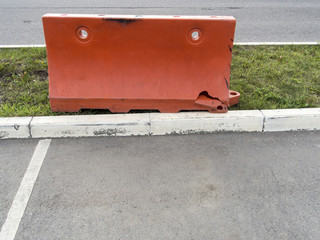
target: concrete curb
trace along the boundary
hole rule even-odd
[[[213,114],[206,112],[159,113],[125,114],[93,115],[85,115],[42,117],[24,117],[0,118],[0,139],[31,138],[55,138],[78,137],[119,136],[160,135],[193,134],[223,132],[270,132],[279,131],[320,130],[320,108],[311,108],[309,109],[258,110],[230,111],[224,114]]]
[[[311,108],[309,109],[296,109],[274,110],[263,110],[261,111],[264,116],[264,132],[286,131],[309,130],[320,130],[320,108]]]
[[[32,118],[33,117],[13,117],[11,118],[0,118],[0,139],[11,138],[29,138],[30,136],[30,126]]]

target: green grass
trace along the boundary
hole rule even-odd
[[[235,46],[233,50],[233,56],[230,83],[230,88],[241,93],[240,103],[230,108],[239,110],[254,109],[294,108],[315,107],[320,107],[320,46]],[[51,112],[48,100],[48,78],[46,52],[44,48],[30,48],[26,49],[4,49],[0,50],[0,117],[15,116],[26,116],[59,115],[67,113],[55,113]],[[108,111],[98,110],[86,110],[77,114],[105,113]]]
[[[230,109],[262,109],[320,107],[320,45],[316,46],[268,46],[252,47],[238,46],[234,47],[230,83],[230,89],[241,92],[241,97],[240,104]]]

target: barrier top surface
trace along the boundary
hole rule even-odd
[[[201,16],[181,15],[127,15],[107,14],[67,14],[61,13],[63,14],[53,13],[48,13],[44,15],[43,14],[43,18],[53,17],[54,18],[58,17],[67,18],[77,18],[81,17],[88,18],[99,18],[103,17],[108,18],[126,18],[130,19],[131,18],[135,18],[140,19],[138,18],[151,19],[190,19],[197,20],[195,19],[206,20],[213,20],[211,19],[220,20],[234,20],[236,19],[232,16]]]

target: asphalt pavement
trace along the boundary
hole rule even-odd
[[[225,240],[246,239],[320,239],[320,131],[304,132],[258,133],[221,133],[202,135],[91,138],[53,139],[49,148],[16,235],[16,239],[195,239],[221,239]],[[1,214],[1,224],[5,220],[10,204],[22,178],[23,172],[39,140],[31,140],[0,140],[1,180],[0,184]]]
[[[320,1],[316,0],[309,0],[305,1],[293,0],[280,1],[272,0],[254,0],[244,1],[228,0],[224,1],[212,0],[202,0],[196,1],[186,0],[182,1],[177,0],[153,1],[142,0],[128,1],[111,0],[107,1],[99,0],[88,1],[82,0],[55,1],[19,0],[1,0],[0,5],[0,45],[29,44],[44,44],[44,39],[41,18],[45,13],[70,13],[113,14],[156,15],[207,15],[234,16],[237,20],[237,24],[235,38],[235,42],[309,42],[320,41]]]
[[[10,140],[0,140],[0,227],[9,221],[16,224],[17,230],[7,229],[15,234],[15,239],[179,239],[187,240],[196,239],[240,240],[245,239],[307,239],[316,240],[320,238],[320,131],[298,132],[260,133],[224,133],[172,136],[111,137],[52,139],[43,161],[37,166],[40,170],[37,180],[32,184],[25,178],[31,163],[40,139]],[[320,0],[300,1],[296,0],[286,1],[265,0],[237,1],[233,0],[221,1],[214,0],[184,1],[104,1],[100,0],[86,1],[71,1],[1,0],[0,5],[0,45],[27,44],[44,44],[41,16],[46,13],[134,14],[143,15],[157,14],[174,15],[231,15],[237,18],[235,42],[291,42],[320,41]],[[19,192],[23,199],[26,187],[31,190],[30,197],[25,206],[16,200]],[[15,214],[17,209],[22,213],[21,221]]]

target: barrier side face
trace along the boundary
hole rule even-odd
[[[48,57],[49,75],[49,90],[50,100],[82,99],[87,100],[147,100],[164,101],[168,100],[195,101],[201,92],[205,92],[210,96],[218,99],[225,104],[229,105],[229,80],[235,24],[235,18],[211,17],[186,18],[172,17],[163,18],[131,17],[118,17],[93,15],[44,15],[43,20]]]

